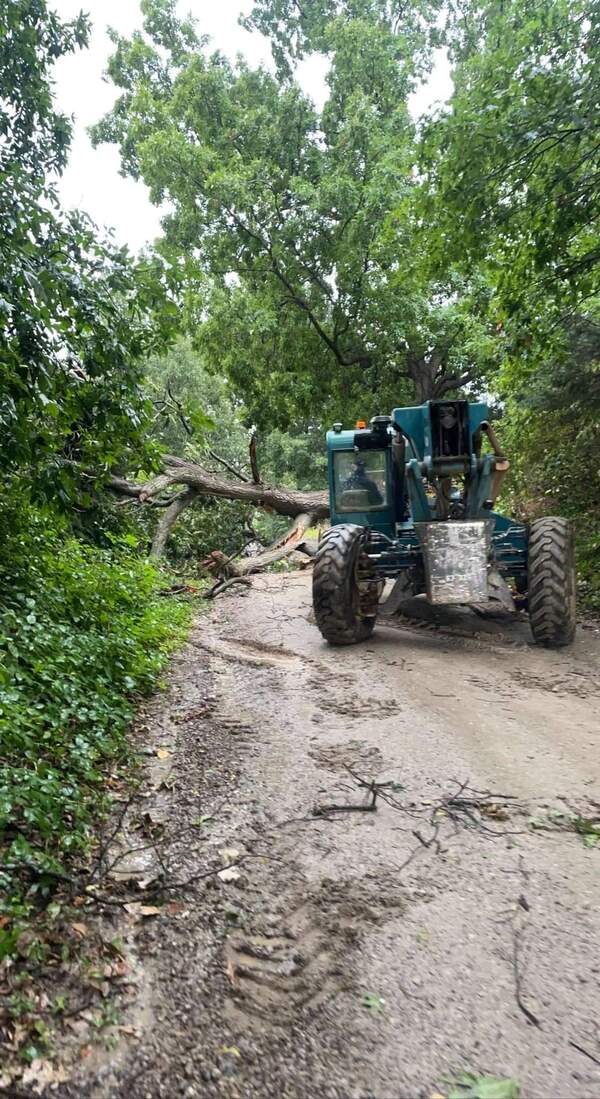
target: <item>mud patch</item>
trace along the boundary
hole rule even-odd
[[[224,948],[224,969],[231,986],[229,1011],[242,1014],[247,1022],[277,1027],[289,1024],[298,1012],[312,1012],[339,993],[352,990],[356,984],[353,954],[360,945],[363,933],[368,925],[378,924],[403,911],[404,899],[394,879],[382,877],[379,881],[373,879],[344,881],[324,879],[317,890],[286,908],[285,915],[272,914],[261,922],[260,930],[238,930],[229,935]]]
[[[359,740],[351,740],[343,743],[324,746],[310,750],[309,755],[321,766],[335,772],[342,772],[349,768],[359,768],[361,773],[370,777],[375,775],[384,768],[384,760],[379,749]]]
[[[529,673],[517,668],[513,674],[514,681],[526,691],[535,690],[549,692],[556,695],[573,695],[583,698],[596,697],[600,695],[600,679],[585,672],[570,671],[561,675],[542,675]]]
[[[528,649],[532,643],[526,622],[518,617],[502,624],[505,628],[501,630],[498,622],[483,623],[479,618],[474,621],[467,610],[462,612],[457,608],[435,608],[424,602],[413,611],[413,607],[388,618],[378,619],[377,625],[400,631],[413,632],[455,639],[457,645],[467,646],[470,641],[479,648],[484,648],[490,651],[512,649]]]
[[[272,644],[254,639],[249,639],[233,638],[230,636],[222,635],[221,640],[242,650],[242,652],[257,653],[263,656],[268,656],[275,659],[279,662],[294,662],[304,659],[298,654],[281,646]]]
[[[229,662],[242,663],[258,669],[266,667],[281,668],[288,668],[300,663],[303,659],[299,655],[280,647],[260,642],[236,638],[221,637],[214,641],[196,638],[190,643],[216,657]]]
[[[364,721],[365,717],[373,718],[387,716],[397,713],[401,708],[396,701],[371,697],[351,696],[344,699],[332,697],[321,699],[321,709],[328,712],[350,718],[355,718]]]
[[[396,699],[386,699],[379,697],[356,694],[356,677],[342,673],[320,671],[311,675],[308,681],[308,687],[319,695],[319,710],[346,717],[359,719],[383,717],[399,712],[401,708]]]

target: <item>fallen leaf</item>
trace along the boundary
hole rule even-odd
[[[158,748],[155,753],[158,759],[165,759],[170,757],[172,753],[168,749],[164,748]]]
[[[111,968],[113,977],[122,978],[128,975],[130,971],[130,968],[124,959],[119,958],[113,962]]]
[[[228,1054],[233,1056],[240,1059],[241,1055],[239,1049],[235,1046],[222,1046],[220,1051],[224,1054]]]
[[[233,848],[224,848],[219,851],[224,866],[228,866],[232,863],[238,861],[240,857],[240,850]]]
[[[71,926],[72,930],[81,938],[85,937],[88,932],[87,926],[82,923],[72,923]]]
[[[139,910],[140,915],[144,917],[150,917],[161,914],[163,910],[160,907],[147,905],[140,905]]]
[[[232,866],[224,869],[218,872],[218,877],[224,882],[231,882],[238,881],[241,876],[240,871],[236,867]]]
[[[227,962],[225,969],[225,973],[229,981],[232,988],[236,988],[235,966],[233,961],[230,957]]]
[[[467,1072],[454,1082],[458,1086],[448,1094],[448,1099],[519,1099],[520,1089],[518,1081],[513,1078],[502,1078],[486,1075],[477,1075],[473,1073]]]
[[[40,1094],[47,1085],[55,1085],[65,1081],[67,1077],[65,1069],[61,1066],[55,1067],[52,1062],[39,1059],[34,1059],[31,1063],[24,1071],[21,1081],[23,1085],[31,1087],[34,1094]]]

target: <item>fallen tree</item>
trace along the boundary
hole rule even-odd
[[[260,570],[292,554],[302,546],[306,530],[328,518],[329,512],[328,492],[309,492],[260,481],[256,456],[256,441],[254,435],[251,441],[252,481],[215,453],[212,458],[223,465],[232,476],[227,477],[198,463],[169,454],[163,457],[164,470],[145,483],[136,483],[117,476],[111,477],[107,487],[123,501],[164,509],[156,528],[151,549],[151,556],[158,559],[163,555],[172,529],[182,513],[201,496],[213,496],[239,501],[294,520],[286,533],[259,555],[236,560],[234,568],[232,561],[217,553],[212,555],[214,573],[226,578],[241,577]]]

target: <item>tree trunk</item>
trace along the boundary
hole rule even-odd
[[[194,488],[188,487],[175,498],[165,509],[157,525],[150,552],[150,557],[154,559],[160,558],[164,552],[172,529],[181,514],[197,497],[198,493]]]
[[[442,399],[448,392],[458,390],[472,380],[473,374],[471,370],[465,370],[461,375],[448,372],[447,355],[447,350],[434,349],[425,355],[421,355],[409,350],[406,361],[406,370],[415,387],[415,402],[418,405],[430,400]]]
[[[287,534],[261,555],[236,563],[237,575],[253,572],[289,555],[294,551],[308,527],[329,517],[329,501],[327,492],[308,492],[291,489],[286,486],[265,484],[232,479],[210,472],[200,465],[168,454],[164,459],[165,470],[147,483],[137,484],[118,477],[112,477],[108,486],[115,494],[152,506],[164,506],[165,510],[158,524],[151,548],[151,556],[158,559],[164,552],[171,530],[184,509],[200,496],[216,496],[250,504],[295,520]],[[177,485],[186,487],[174,497],[165,501],[160,495]]]

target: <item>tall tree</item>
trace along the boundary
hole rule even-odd
[[[283,2],[257,4],[250,22],[271,35],[279,67],[276,76],[210,53],[190,22],[177,22],[174,0],[143,0],[144,28],[128,40],[113,34],[115,49],[108,71],[121,93],[109,115],[94,128],[94,140],[119,143],[124,171],[145,178],[154,201],[169,203],[162,251],[183,283],[186,321],[207,361],[225,370],[245,399],[251,418],[260,423],[287,427],[291,422],[389,409],[395,403],[444,395],[484,374],[496,354],[495,333],[487,318],[487,289],[481,282],[449,270],[430,279],[426,235],[420,234],[415,202],[417,145],[407,99],[424,67],[433,8],[424,1],[402,6],[367,0],[339,4],[328,0],[303,8]],[[328,100],[319,112],[293,79],[294,57],[317,49],[328,54]]]
[[[430,186],[428,214],[440,222],[439,268],[451,260],[465,270],[485,261],[496,289],[496,316],[511,335],[514,348],[524,355],[532,345],[547,344],[561,331],[565,314],[575,310],[600,287],[600,134],[598,121],[600,106],[600,3],[569,0],[460,0],[451,9],[449,40],[455,90],[448,108],[429,126],[424,157]]]
[[[86,43],[88,25],[84,16],[63,24],[43,0],[9,0],[0,8],[0,427],[0,457],[3,477],[19,474],[40,495],[68,500],[88,468],[107,469],[132,445],[140,442],[144,405],[141,389],[141,364],[148,351],[161,343],[162,330],[173,310],[161,294],[157,260],[133,264],[124,250],[99,240],[96,229],[83,214],[62,215],[51,180],[64,168],[71,132],[70,121],[54,109],[49,73],[57,58]]]

